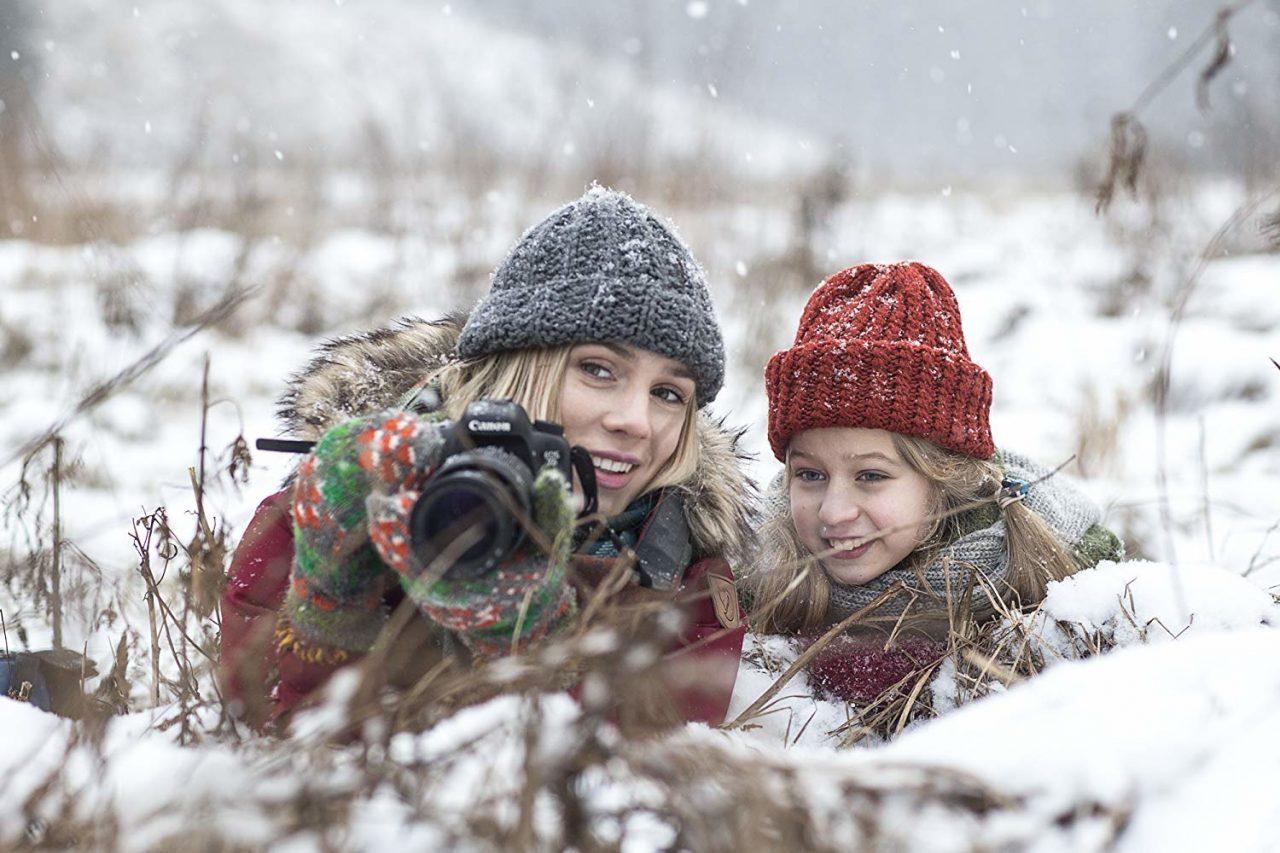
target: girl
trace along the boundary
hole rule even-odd
[[[491,659],[559,630],[574,619],[580,596],[624,560],[639,561],[631,585],[675,577],[674,590],[633,593],[689,598],[679,666],[698,680],[675,690],[676,708],[684,718],[718,722],[725,712],[736,671],[743,626],[728,562],[745,540],[747,483],[737,463],[735,439],[700,411],[716,397],[724,376],[723,344],[702,272],[680,239],[648,210],[621,193],[595,187],[527,232],[493,274],[490,293],[466,320],[402,321],[398,327],[330,342],[298,377],[283,400],[282,416],[291,434],[320,442],[300,466],[294,487],[264,500],[233,558],[223,609],[222,674],[233,708],[254,723],[277,722],[333,674],[368,653],[396,603],[408,597],[418,613],[387,659],[391,680],[409,683],[445,653]],[[574,531],[568,483],[549,467],[535,478],[533,518],[542,533],[483,578],[456,580],[421,565],[402,546],[405,520],[404,482],[430,474],[440,459],[443,418],[457,419],[469,403],[482,398],[514,399],[532,418],[560,423],[568,443],[590,450],[604,526]]]
[[[792,349],[775,354],[766,367],[770,447],[786,467],[771,497],[763,555],[748,583],[754,631],[813,635],[860,611],[854,638],[843,638],[819,654],[809,669],[815,683],[828,693],[855,703],[868,703],[916,667],[938,659],[950,619],[961,609],[981,619],[1004,607],[1032,606],[1043,598],[1047,583],[1122,554],[1121,541],[1099,524],[1100,511],[1061,476],[993,444],[988,421],[992,378],[968,357],[955,296],[941,274],[919,263],[857,266],[832,275],[817,288],[806,305]]]

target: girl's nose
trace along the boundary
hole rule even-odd
[[[646,439],[650,436],[652,429],[649,395],[646,389],[627,389],[624,393],[617,395],[603,418],[603,424],[609,431],[622,432],[639,439]]]
[[[830,528],[835,529],[857,519],[860,513],[860,508],[855,500],[848,495],[842,493],[842,489],[836,487],[828,489],[819,509],[818,518],[824,529]]]

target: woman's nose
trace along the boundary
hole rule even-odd
[[[638,390],[627,389],[624,393],[618,394],[611,404],[603,420],[604,427],[611,431],[623,432],[640,439],[648,438],[652,430],[649,396],[646,389]]]

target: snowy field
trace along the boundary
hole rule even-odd
[[[822,160],[818,148],[799,136],[666,92],[648,102],[657,116],[699,116],[709,140],[753,139],[751,150],[676,137],[661,157],[718,159],[760,179],[759,192],[644,198],[672,218],[707,270],[729,349],[728,379],[714,411],[744,429],[754,477],[763,483],[777,470],[765,440],[764,361],[789,343],[806,297],[822,275],[856,263],[915,259],[936,267],[955,288],[972,357],[993,375],[995,442],[1067,469],[1101,505],[1132,557],[1055,584],[1043,608],[999,627],[1029,643],[1045,671],[1031,678],[990,676],[978,701],[960,688],[963,663],[940,666],[922,690],[934,713],[902,720],[898,736],[849,738],[854,710],[813,697],[801,672],[752,725],[725,731],[693,725],[647,740],[627,739],[561,694],[508,695],[462,710],[419,734],[366,732],[370,746],[326,746],[352,680],[335,681],[332,702],[301,721],[291,742],[262,741],[225,723],[204,665],[185,673],[216,640],[215,616],[180,613],[191,637],[153,639],[143,561],[171,605],[200,597],[182,550],[197,537],[195,479],[204,471],[202,506],[217,543],[234,546],[258,500],[275,490],[292,460],[256,452],[246,470],[234,443],[277,434],[273,402],[321,339],[411,314],[431,318],[472,305],[507,246],[570,193],[560,184],[497,180],[483,190],[444,167],[393,181],[349,167],[362,136],[334,134],[332,160],[301,196],[307,172],[253,173],[267,216],[184,228],[181,215],[121,223],[121,211],[190,210],[186,195],[209,193],[212,208],[235,210],[236,174],[148,169],[148,155],[109,171],[91,168],[93,146],[64,145],[68,166],[45,188],[44,203],[75,198],[115,217],[71,238],[0,240],[0,491],[4,501],[1,603],[9,648],[47,648],[54,637],[49,603],[56,490],[63,645],[85,650],[104,674],[127,651],[116,692],[129,709],[99,731],[0,698],[0,845],[82,843],[139,850],[211,843],[296,849],[562,847],[727,849],[760,846],[909,849],[1271,849],[1279,832],[1280,721],[1280,421],[1280,257],[1258,231],[1263,207],[1234,182],[1181,179],[1099,216],[1085,193],[1031,184],[858,191],[832,200],[807,222],[796,211]],[[148,99],[130,102],[93,70],[139,17],[65,19],[49,56],[52,135],[84,143],[95,97],[113,104],[104,137],[179,157],[195,116],[154,106],[183,99],[137,73],[186,49],[183,12],[149,4],[152,54],[125,70]],[[580,58],[547,58],[531,40],[503,33],[505,63],[446,82],[462,99],[496,105],[518,70],[545,92]],[[766,690],[796,652],[778,639],[749,638],[730,717]],[[434,41],[439,76],[476,45],[472,23],[425,21],[400,22]],[[284,63],[303,80],[360,66],[354,57],[298,51]],[[606,116],[529,145],[564,157],[610,123]],[[411,78],[364,109],[380,121],[437,79]],[[156,534],[139,555],[140,519],[164,507],[177,548]],[[300,121],[275,142],[286,166],[316,129]],[[235,77],[241,110],[256,116],[282,108]],[[234,311],[201,329],[189,325],[228,294],[244,292]],[[22,461],[34,441],[56,426],[61,449],[56,477],[51,443]],[[335,103],[294,105],[295,116],[344,111],[340,85]],[[634,83],[618,68],[603,90],[623,101]],[[297,25],[292,4],[273,4],[271,29]],[[426,151],[452,143],[414,128],[399,128]],[[323,42],[335,21],[319,15],[303,36]],[[230,31],[248,3],[220,3]],[[268,74],[259,55],[227,74]],[[423,115],[420,128],[459,126]]]
[[[858,822],[843,828],[830,792],[871,779],[887,788],[875,824],[886,838],[942,850],[999,840],[1056,847],[1195,847],[1220,837],[1202,817],[1229,808],[1240,844],[1255,847],[1280,825],[1276,799],[1264,793],[1280,759],[1264,732],[1279,723],[1276,611],[1279,440],[1275,419],[1279,258],[1246,253],[1207,264],[1172,344],[1173,382],[1163,422],[1150,404],[1149,386],[1171,334],[1170,316],[1196,243],[1237,200],[1227,187],[1207,187],[1185,209],[1169,274],[1110,308],[1136,260],[1114,225],[1093,216],[1087,201],[1065,194],[994,199],[968,194],[881,197],[840,207],[831,268],[862,259],[922,258],[955,282],[973,356],[996,377],[996,440],[1058,463],[1077,453],[1073,468],[1138,554],[1163,561],[1101,567],[1058,585],[1041,615],[1052,629],[1121,647],[1097,660],[1083,660],[1067,637],[1046,650],[1050,672],[885,742],[837,752],[851,710],[809,697],[801,674],[754,729],[723,734],[692,726],[660,746],[677,751],[686,738],[728,762],[747,755],[818,790],[810,804],[836,839],[861,837]],[[512,697],[463,712],[448,725],[485,731],[494,746],[449,757],[447,730],[399,737],[385,761],[449,772],[406,800],[391,787],[352,795],[340,756],[305,774],[276,748],[205,735],[196,747],[154,724],[175,714],[172,705],[151,708],[146,605],[129,521],[164,505],[180,539],[194,534],[189,467],[198,464],[203,360],[209,360],[207,513],[223,520],[233,543],[257,500],[274,489],[289,461],[257,453],[241,487],[221,471],[234,438],[274,435],[273,398],[316,341],[256,296],[234,318],[175,347],[155,368],[64,428],[64,459],[74,459],[61,489],[63,536],[76,547],[66,560],[64,643],[89,649],[104,672],[122,632],[132,646],[133,713],[111,724],[99,758],[63,759],[70,725],[4,702],[5,730],[44,733],[9,741],[0,762],[33,785],[62,760],[61,782],[86,816],[112,813],[141,848],[158,842],[195,815],[226,840],[258,843],[296,825],[276,807],[313,783],[355,797],[347,841],[369,847],[408,823],[427,845],[466,831],[435,812],[445,791],[464,800],[449,815],[494,804],[494,790],[474,776],[522,762],[526,707]],[[209,303],[241,263],[246,281],[271,280],[286,264],[308,287],[320,328],[345,331],[377,311],[435,316],[462,303],[431,279],[450,279],[449,256],[421,240],[353,230],[329,235],[306,253],[275,243],[246,250],[242,237],[207,230],[150,237],[111,250],[111,261],[138,271],[138,325],[131,330],[104,323],[99,249],[10,242],[0,247],[1,323],[26,351],[8,365],[0,384],[5,448],[15,448],[71,410],[87,389],[135,360],[171,332],[178,281]],[[764,441],[763,359],[786,343],[807,291],[773,286],[761,270],[776,269],[789,221],[785,211],[739,206],[731,210],[685,211],[677,221],[708,265],[731,354],[730,380],[715,411],[746,427],[758,479],[774,471]],[[20,580],[2,593],[11,644],[18,624],[33,648],[49,643],[51,626]],[[45,480],[30,471],[32,505],[10,527],[15,555],[50,520]],[[614,814],[632,796],[652,805],[632,768],[599,782],[600,813]],[[766,688],[789,652],[775,647],[773,671],[749,661],[740,675],[734,714]],[[573,736],[575,707],[555,696],[544,699],[544,744]],[[639,849],[670,843],[671,823],[652,815],[620,829]],[[976,786],[997,805],[976,810],[946,785]],[[496,217],[500,222],[533,221],[536,209]],[[929,686],[938,705],[946,692],[944,671]],[[433,275],[402,259],[431,255]],[[180,599],[183,580],[170,576],[163,587]],[[0,824],[21,833],[16,811]],[[3,469],[8,484],[21,473],[12,462]],[[37,813],[63,807],[51,796]]]

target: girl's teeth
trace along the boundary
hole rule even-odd
[[[618,473],[626,473],[636,466],[632,463],[628,463],[610,459],[606,459],[598,457],[592,457],[594,466],[604,471]]]
[[[832,539],[828,540],[831,548],[837,551],[849,551],[854,549],[858,540],[853,537],[848,539]]]

